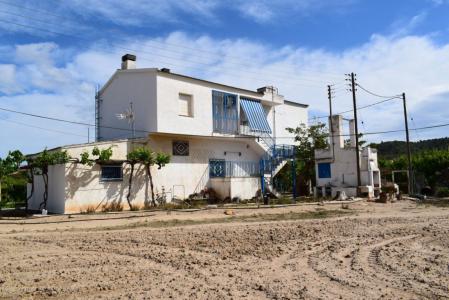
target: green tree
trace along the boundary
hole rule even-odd
[[[361,149],[367,142],[364,140],[362,140],[363,136],[363,133],[359,133],[358,135],[359,139],[359,149]],[[344,142],[344,147],[346,148],[350,148],[351,146],[351,139],[349,138],[350,139],[345,139]]]
[[[318,124],[309,126],[302,124],[295,128],[286,128],[287,131],[295,135],[295,142],[297,142],[296,148],[297,172],[299,172],[303,175],[305,180],[311,184],[315,181],[315,150],[320,149],[325,149],[329,147],[328,140],[329,134],[328,134],[325,123],[318,123]]]
[[[1,186],[2,188],[2,182],[6,177],[15,172],[20,168],[20,166],[24,160],[24,157],[22,153],[18,150],[13,150],[15,151],[10,151],[5,159],[0,158],[0,203],[2,199]]]
[[[49,186],[48,177],[48,171],[50,166],[60,164],[64,164],[68,162],[70,158],[67,151],[49,151],[46,149],[40,153],[29,161],[32,165],[31,169],[37,170],[42,177],[44,182],[44,188],[43,201],[40,205],[40,208],[47,209],[48,191],[48,184]]]
[[[84,151],[81,153],[80,158],[78,162],[84,165],[86,165],[93,166],[95,162],[96,163],[102,163],[107,161],[111,158],[113,154],[112,147],[109,147],[105,149],[101,149],[101,150],[96,146],[91,150],[92,157],[91,159],[90,154],[88,151]]]
[[[155,206],[156,205],[154,191],[154,186],[153,179],[151,171],[151,166],[156,165],[158,166],[158,169],[160,169],[164,166],[170,162],[170,155],[160,152],[156,153],[149,149],[144,147],[139,147],[128,153],[127,158],[127,162],[130,166],[130,174],[129,178],[128,187],[127,201],[131,210],[132,208],[131,200],[130,200],[133,178],[134,173],[135,165],[138,164],[144,165],[146,172],[150,182],[151,193],[152,199],[152,205]]]

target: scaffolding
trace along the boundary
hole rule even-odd
[[[95,141],[97,141],[97,142],[101,140],[100,131],[100,118],[101,120],[100,111],[100,107],[102,100],[100,94],[100,88],[98,84],[95,89]]]

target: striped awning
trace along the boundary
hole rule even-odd
[[[258,101],[246,98],[240,98],[240,104],[249,122],[249,126],[252,131],[271,133],[271,129],[266,116],[263,108],[260,102]]]

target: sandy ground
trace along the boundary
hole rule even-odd
[[[279,208],[235,210],[237,216],[226,216],[221,209],[195,212],[136,212],[102,215],[54,216],[24,220],[0,219],[0,298],[12,299],[27,298],[94,299],[98,298],[206,299],[449,299],[449,208],[419,205],[409,201],[387,204],[362,202],[350,204],[349,209],[342,210],[339,205],[311,205]],[[304,218],[330,216],[318,219]]]

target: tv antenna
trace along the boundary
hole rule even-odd
[[[116,114],[116,117],[120,120],[127,120],[128,124],[130,124],[132,132],[132,137],[134,140],[135,136],[135,129],[134,125],[135,121],[135,116],[133,108],[133,102],[130,102],[129,107],[125,112],[118,114]]]

